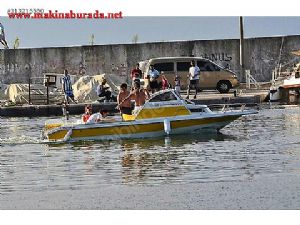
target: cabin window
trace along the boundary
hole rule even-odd
[[[152,98],[149,102],[155,102],[168,101],[177,100],[176,96],[171,92],[166,92],[164,93],[163,93]]]
[[[172,63],[158,63],[154,64],[154,67],[157,71],[162,72],[162,71],[165,72],[173,72],[174,70],[174,63],[170,62]]]
[[[197,65],[200,69],[200,71],[220,71],[221,69],[220,67],[215,64],[211,62],[202,60],[203,61],[197,61]]]
[[[190,62],[177,62],[177,71],[183,71],[188,72],[191,65],[190,66]]]
[[[191,112],[198,112],[202,113],[206,111],[205,110],[201,108],[198,108],[194,109],[190,109]]]

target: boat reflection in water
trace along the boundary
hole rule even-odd
[[[144,139],[136,142],[131,140],[122,140],[120,144],[122,151],[122,173],[123,183],[151,183],[155,180],[155,183],[168,182],[180,182],[182,176],[189,171],[191,173],[193,165],[201,168],[201,160],[205,160],[205,156],[208,156],[206,149],[200,147],[202,142],[204,147],[208,142],[212,142],[230,140],[235,140],[233,136],[214,133],[200,135],[195,136],[191,134],[185,135],[180,135],[154,139]],[[194,161],[197,157],[200,161],[200,162]],[[204,165],[202,169],[206,169]]]
[[[234,141],[236,137],[219,133],[211,132],[212,133],[200,134],[173,135],[168,137],[160,137],[144,139],[126,139],[110,141],[84,141],[68,143],[52,144],[47,144],[47,149],[46,154],[52,155],[54,151],[58,152],[62,149],[72,149],[67,160],[71,162],[78,161],[77,157],[81,158],[82,173],[86,176],[93,177],[97,177],[99,183],[112,183],[135,184],[149,184],[153,185],[163,183],[179,183],[186,179],[190,182],[196,181],[200,176],[200,180],[207,179],[211,166],[218,168],[218,160],[212,163],[214,155],[222,154],[224,150],[222,146],[224,142]],[[192,174],[198,171],[198,175],[194,177]]]

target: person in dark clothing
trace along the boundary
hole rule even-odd
[[[110,88],[105,86],[106,84],[106,79],[103,79],[101,83],[97,86],[97,90],[96,90],[98,98],[99,97],[105,97],[105,100],[109,101],[111,98],[111,91],[107,90]]]
[[[150,68],[148,73],[149,79],[149,85],[152,93],[154,93],[154,92],[159,90],[158,80],[159,76],[159,72],[155,69],[153,65],[150,65]]]

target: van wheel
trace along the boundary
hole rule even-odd
[[[226,80],[225,81],[223,80],[224,81],[219,81],[217,85],[217,90],[221,93],[228,93],[231,87],[232,86],[230,82]]]

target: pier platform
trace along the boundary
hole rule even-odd
[[[221,94],[215,91],[203,91],[198,94],[196,99],[193,99],[194,91],[190,96],[190,100],[198,104],[203,104],[207,105],[211,108],[216,108],[224,106],[226,104],[233,106],[239,106],[241,105],[252,106],[260,104],[265,100],[268,94],[268,90],[246,90],[248,91],[237,92],[236,97],[233,92],[226,94]],[[0,107],[0,117],[28,117],[51,116],[62,116],[62,105],[24,105],[20,106],[16,106]],[[118,112],[116,109],[117,104],[114,102],[110,102],[106,103],[88,103],[93,105],[93,111],[96,112],[101,108],[109,111],[110,112]],[[82,103],[78,104],[71,104],[67,107],[70,115],[79,115],[84,113],[84,108],[85,104]],[[181,97],[186,98],[185,92]]]

